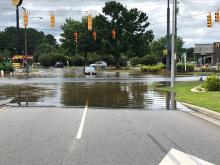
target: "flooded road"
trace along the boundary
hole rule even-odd
[[[146,110],[165,110],[176,109],[181,110],[182,105],[176,102],[174,93],[165,92],[151,89],[150,84],[155,83],[162,85],[169,81],[169,77],[161,75],[147,75],[137,71],[123,71],[119,72],[113,71],[99,71],[96,76],[83,76],[82,68],[66,69],[50,69],[42,69],[38,74],[26,77],[0,78],[0,100],[8,99],[12,99],[10,106],[61,106],[84,107],[88,100],[89,107],[96,108],[124,108]],[[177,81],[198,79],[198,77],[178,77]]]

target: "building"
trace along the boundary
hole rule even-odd
[[[218,63],[220,62],[220,42],[216,42],[212,44],[196,44],[195,47],[195,53],[194,51],[196,62],[197,60],[197,64],[209,64],[213,66],[214,66]]]

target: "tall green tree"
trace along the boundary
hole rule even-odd
[[[163,50],[166,49],[166,37],[162,37],[158,39],[153,41],[151,44],[151,54],[153,55],[159,60],[163,58]],[[184,44],[184,42],[182,38],[178,36],[177,39],[177,58],[180,59],[181,59],[182,54],[185,52],[185,49],[183,48]]]
[[[16,44],[16,28],[14,27],[9,27],[0,33],[0,48],[3,49],[7,49],[12,54],[16,53],[15,52]],[[28,53],[30,54],[34,54],[36,47],[42,42],[43,42],[45,35],[43,32],[40,32],[32,28],[27,28],[27,37]],[[25,36],[25,31],[22,27],[20,30],[20,37],[21,35],[20,44],[21,50],[25,51],[24,50]]]
[[[43,42],[44,42],[50,45],[55,47],[56,45],[57,47],[57,42],[55,38],[52,34],[49,34],[45,36]]]
[[[70,18],[68,20],[67,18],[65,22],[62,26],[61,24],[61,28],[63,32],[61,33],[61,37],[60,42],[61,40],[61,45],[65,51],[64,51],[66,55],[73,56],[71,55],[75,55],[76,51],[76,47],[78,46],[74,43],[74,39],[73,36],[74,32],[78,32],[78,33],[82,31],[82,22],[74,20]]]
[[[102,55],[103,59],[104,57],[112,55],[117,63],[117,66],[119,66],[121,57],[124,56],[132,57],[137,56],[142,57],[145,55],[150,53],[150,48],[149,43],[153,40],[154,36],[152,30],[148,30],[148,26],[151,24],[148,21],[148,16],[143,12],[135,8],[133,9],[128,9],[120,3],[114,1],[110,2],[107,2],[103,8],[103,13],[93,18],[93,29],[97,34],[97,38],[95,42],[92,36],[92,32],[88,31],[87,26],[88,24],[86,16],[80,21],[76,21],[70,18],[66,20],[66,21],[61,27],[63,31],[61,35],[61,40],[62,46],[67,54],[73,55],[77,52],[83,55],[87,60],[87,53],[93,52]],[[74,44],[73,35],[74,31],[77,31],[79,35],[78,38],[78,45]],[[113,28],[116,32],[116,38],[112,40],[112,32]]]
[[[153,39],[154,38],[153,33],[151,30],[146,30],[147,28],[150,24],[148,21],[148,16],[143,12],[135,8],[130,10],[125,7],[120,3],[118,3],[114,1],[110,2],[107,2],[104,7],[103,10],[104,16],[103,16],[106,23],[103,25],[108,25],[102,28],[107,30],[111,33],[111,29],[115,29],[117,34],[116,39],[117,40],[111,40],[113,39],[108,40],[110,44],[108,44],[109,46],[109,53],[113,55],[118,63],[117,64],[119,67],[119,60],[122,54],[125,54],[131,56],[139,56],[141,57],[150,52],[149,45],[149,44]],[[102,23],[97,21],[97,24]],[[104,19],[99,19],[102,20]]]
[[[186,49],[186,54],[188,62],[189,61],[194,61],[194,51],[195,51],[193,47]]]

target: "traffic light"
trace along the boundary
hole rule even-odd
[[[88,16],[88,31],[92,31],[92,15],[90,13]]]
[[[78,33],[76,32],[75,31],[73,35],[75,44],[79,43],[78,42]]]
[[[212,26],[212,17],[211,12],[210,12],[207,17],[207,27],[211,28]]]
[[[55,15],[52,13],[51,12],[50,19],[50,25],[51,27],[55,27]]]
[[[24,26],[27,27],[28,25],[28,14],[25,10],[23,18]]]
[[[96,31],[94,31],[93,34],[93,40],[96,41],[97,37]]]
[[[116,37],[116,32],[113,28],[112,33],[112,39],[114,39],[115,41]]]
[[[220,21],[220,13],[218,9],[215,13],[215,22],[219,23]]]

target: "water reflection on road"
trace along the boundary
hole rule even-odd
[[[0,100],[9,98],[13,99],[10,105],[17,106],[68,106],[81,107],[85,106],[87,99],[89,103],[89,107],[99,108],[103,107],[114,108],[127,108],[145,110],[160,110],[181,109],[181,105],[175,102],[175,94],[151,89],[148,85],[154,82],[162,84],[170,79],[166,76],[156,75],[146,75],[136,71],[126,72],[127,71],[119,72],[99,71],[96,77],[85,77],[82,73],[81,67],[76,69],[53,69],[43,70],[38,74],[31,76],[27,78],[23,77],[16,77],[9,79],[8,78],[0,79],[1,84],[0,93]]]

